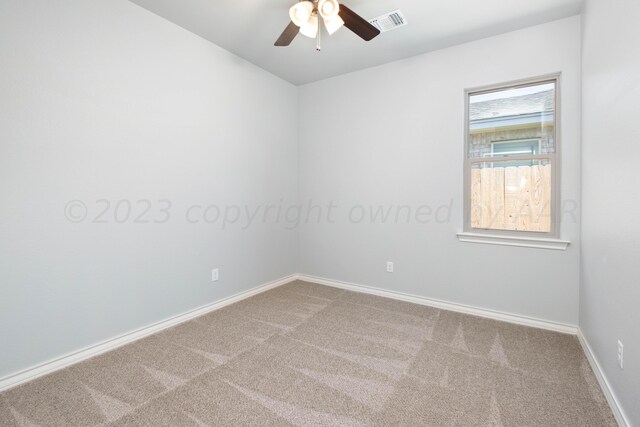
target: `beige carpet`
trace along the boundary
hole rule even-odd
[[[604,426],[616,424],[575,337],[297,281],[259,295],[0,394],[0,426],[41,425],[145,425],[149,426],[280,425],[491,426]]]

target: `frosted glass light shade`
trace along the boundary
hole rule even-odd
[[[317,34],[318,28],[318,17],[316,16],[311,16],[305,25],[301,26],[299,31],[301,34],[310,38],[315,38]]]
[[[325,20],[329,19],[333,19],[333,18],[338,16],[339,10],[339,4],[337,0],[319,0],[318,5],[318,10],[320,14]]]
[[[330,19],[325,19],[324,21],[327,32],[331,35],[334,33],[344,25],[344,22],[340,16],[335,16],[334,18]]]
[[[308,23],[309,20],[313,11],[313,3],[310,1],[300,1],[290,8],[289,14],[292,21],[297,26],[301,27]]]

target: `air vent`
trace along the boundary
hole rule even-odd
[[[398,9],[376,18],[369,21],[372,25],[379,29],[382,32],[386,32],[407,25],[408,23],[405,17],[402,12]]]

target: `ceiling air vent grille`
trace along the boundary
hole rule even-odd
[[[398,9],[376,18],[369,21],[372,25],[379,29],[382,32],[386,32],[407,25],[408,23],[405,17],[402,12]]]

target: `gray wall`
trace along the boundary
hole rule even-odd
[[[125,0],[0,0],[0,273],[0,377],[295,272],[297,236],[270,217],[247,228],[239,221],[223,230],[221,223],[191,225],[184,217],[190,205],[259,205],[295,202],[297,195],[297,88]],[[76,198],[86,204],[89,216],[83,222],[73,223],[65,218],[65,205]],[[115,203],[122,199],[133,202],[133,215],[121,225],[113,219]],[[107,199],[112,202],[103,224],[91,223],[104,206],[98,199]],[[170,221],[157,225],[165,218],[159,198],[172,200]],[[132,223],[148,206],[142,199],[151,201],[151,210],[144,217],[150,224]],[[209,278],[213,267],[220,267],[220,281],[212,284]],[[126,218],[126,204],[120,204],[119,219]],[[69,213],[76,218],[83,212],[76,206]],[[191,219],[202,219],[202,211],[195,210]]]
[[[638,271],[640,256],[640,196],[638,185],[638,162],[640,158],[640,128],[638,122],[640,115],[640,31],[637,20],[640,15],[640,3],[636,0],[590,1],[586,3],[584,14],[583,41],[583,157],[582,285],[580,291],[580,326],[616,395],[633,426],[640,425],[640,313],[637,306],[640,301],[640,282]],[[617,340],[621,340],[625,347],[625,365],[622,371],[617,365]]]
[[[300,230],[300,269],[303,273],[553,321],[578,324],[579,257],[579,212],[563,216],[562,238],[573,241],[567,251],[484,245],[458,242],[455,234],[463,228],[463,181],[464,89],[553,73],[562,72],[561,150],[562,154],[562,197],[575,207],[580,198],[580,17],[563,20],[407,59],[382,66],[302,86],[300,92],[299,190],[301,202],[320,205],[335,204],[330,222],[325,219],[318,225],[314,218]],[[386,221],[361,220],[361,208],[409,205],[414,215],[422,204],[434,209],[451,206],[450,218],[441,208],[439,223],[432,217],[429,223],[418,222],[414,217],[407,225],[404,208],[397,224],[394,214]],[[395,274],[385,273],[386,261],[395,261]]]

